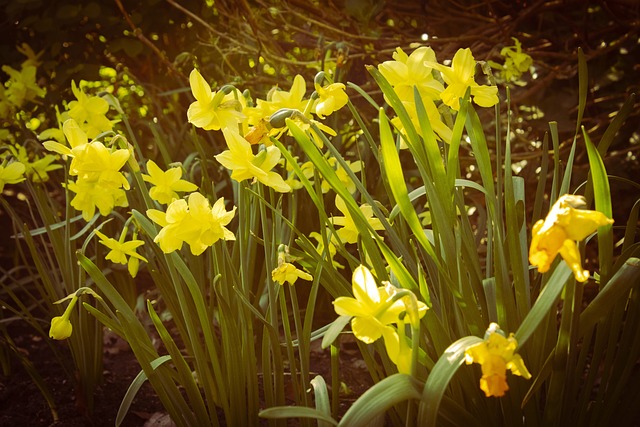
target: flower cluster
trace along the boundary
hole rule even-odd
[[[183,243],[187,243],[193,255],[200,255],[210,246],[220,239],[227,240],[235,240],[235,235],[225,227],[234,218],[236,207],[226,212],[224,198],[219,198],[212,207],[207,198],[198,192],[193,192],[188,197],[188,201],[184,199],[175,200],[168,205],[166,212],[153,209],[147,210],[147,216],[162,228],[153,241],[158,243],[163,252],[168,253],[181,249]]]
[[[101,215],[107,215],[117,206],[123,207],[128,206],[127,198],[124,190],[129,189],[129,183],[120,170],[129,158],[131,152],[127,149],[109,149],[101,142],[97,140],[88,141],[87,135],[72,118],[63,123],[63,131],[70,146],[64,145],[54,141],[48,141],[43,144],[47,149],[72,158],[69,170],[69,175],[77,177],[76,181],[72,181],[67,184],[67,188],[76,194],[70,204],[76,209],[82,212],[83,218],[88,221],[94,215],[97,207]]]
[[[289,192],[293,190],[292,186],[282,178],[282,173],[274,170],[280,163],[281,153],[271,142],[270,137],[279,137],[284,131],[284,118],[290,118],[300,124],[321,145],[319,138],[309,129],[312,121],[325,132],[335,136],[335,131],[319,122],[312,120],[311,111],[322,119],[343,107],[348,101],[344,84],[332,83],[326,86],[321,86],[316,78],[314,95],[306,99],[306,84],[303,76],[295,75],[290,91],[272,89],[265,99],[255,99],[255,106],[232,86],[225,86],[215,92],[195,68],[190,75],[190,85],[195,101],[190,106],[187,113],[188,120],[195,126],[207,130],[222,130],[228,149],[214,157],[231,172],[231,178],[239,182],[247,180],[261,183],[279,192]],[[258,146],[256,154],[253,146]]]
[[[8,75],[9,79],[0,86],[0,119],[7,119],[17,111],[21,109],[28,103],[45,96],[45,90],[38,85],[36,79],[37,67],[41,64],[38,59],[42,52],[36,55],[28,45],[24,44],[17,49],[28,58],[21,65],[20,70],[17,70],[7,65],[2,65],[2,71]]]
[[[414,95],[414,87],[417,89],[433,129],[437,136],[445,142],[450,142],[452,130],[443,120],[437,103],[441,103],[455,111],[460,109],[459,99],[463,97],[469,87],[472,99],[480,107],[489,107],[494,105],[498,102],[497,87],[478,84],[475,80],[475,72],[476,62],[469,48],[459,49],[454,56],[450,66],[445,66],[437,62],[435,53],[431,47],[419,47],[408,55],[399,47],[393,55],[393,61],[386,61],[379,65],[379,71],[391,85],[406,109],[418,133],[422,132],[421,128],[418,123]],[[405,129],[399,119],[395,118],[391,122],[403,133]],[[435,75],[434,71],[438,71],[439,75]]]

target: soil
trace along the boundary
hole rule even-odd
[[[51,352],[49,345],[42,337],[18,326],[10,331],[17,349],[31,361],[53,394],[59,420],[54,420],[51,410],[31,377],[15,356],[11,358],[11,371],[9,376],[0,375],[0,427],[58,427],[113,426],[122,400],[130,384],[140,370],[134,355],[125,342],[109,332],[105,332],[104,373],[104,383],[96,389],[94,413],[89,416],[82,413],[75,397],[76,388]],[[358,396],[371,387],[373,383],[363,362],[357,345],[351,335],[345,335],[341,341],[340,362],[341,381],[347,386],[340,399],[340,413],[344,414]],[[173,426],[162,405],[149,384],[145,383],[136,396],[121,426],[126,427]],[[319,339],[313,343],[311,353],[312,376],[321,375],[330,384],[331,366],[329,349],[322,350]],[[64,355],[70,356],[65,343],[56,343]]]

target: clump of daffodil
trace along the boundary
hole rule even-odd
[[[569,195],[563,195],[555,203],[544,220],[537,221],[532,227],[532,239],[529,254],[529,261],[542,273],[548,271],[558,252],[572,270],[576,280],[580,282],[587,282],[590,273],[582,268],[580,254],[576,242],[584,239],[599,227],[612,224],[614,221],[598,211],[585,210],[586,202],[583,196]]]
[[[109,149],[102,142],[95,140],[88,142],[88,136],[73,119],[67,119],[63,125],[63,130],[70,147],[55,141],[49,141],[42,143],[47,149],[72,158],[69,168],[69,174],[77,177],[76,181],[67,183],[67,188],[76,194],[69,205],[82,212],[83,218],[88,221],[94,214],[97,207],[101,215],[108,215],[117,206],[124,207],[129,205],[124,190],[129,190],[129,183],[120,170],[128,160],[131,153],[128,149]]]
[[[26,169],[24,164],[20,162],[15,161],[13,162],[0,165],[0,193],[2,192],[6,184],[15,184],[21,182],[25,180],[24,174]]]
[[[281,154],[278,148],[274,146],[270,146],[260,150],[257,155],[253,155],[252,145],[243,137],[238,133],[232,130],[224,128],[223,133],[229,149],[214,157],[224,166],[232,171],[231,178],[239,182],[249,179],[256,180],[267,186],[268,186],[279,192],[290,192],[291,188],[278,173],[272,170],[280,160]]]
[[[154,185],[149,191],[150,197],[162,204],[169,204],[174,200],[179,198],[178,192],[192,192],[198,189],[196,185],[190,182],[181,179],[182,175],[182,168],[178,167],[174,167],[170,168],[166,171],[162,171],[153,160],[148,160],[147,165],[147,170],[150,175],[142,174],[143,180]]]
[[[136,277],[139,267],[139,261],[148,262],[146,258],[138,254],[135,250],[140,246],[144,245],[144,241],[136,239],[135,231],[132,241],[125,241],[127,228],[125,226],[118,240],[109,237],[97,230],[95,232],[100,239],[100,243],[110,249],[109,253],[104,258],[118,264],[127,265],[129,274],[134,278]]]
[[[359,235],[359,231],[356,226],[354,221],[343,199],[338,195],[336,195],[335,202],[336,208],[345,216],[335,216],[329,219],[335,226],[342,226],[336,230],[337,235],[342,243],[356,243]],[[359,207],[364,217],[370,225],[373,230],[383,230],[384,228],[379,218],[373,218],[373,210],[371,206],[367,204],[364,204]]]
[[[530,379],[531,375],[527,369],[520,355],[514,354],[517,347],[517,342],[511,333],[507,338],[497,323],[491,323],[485,334],[485,341],[468,347],[465,352],[465,360],[467,364],[477,363],[481,365],[482,372],[482,376],[480,380],[480,387],[485,393],[487,397],[493,396],[498,397],[502,397],[509,388],[506,379],[506,370],[508,369],[515,375],[521,376],[526,379]]]
[[[257,98],[255,107],[248,107],[243,110],[247,116],[249,124],[255,126],[262,120],[269,118],[275,113],[282,109],[298,110],[303,113],[309,103],[309,99],[305,99],[306,89],[306,83],[304,78],[299,74],[294,77],[292,85],[288,92],[277,87],[273,87],[268,93],[265,100]]]
[[[467,88],[471,88],[471,99],[478,105],[482,107],[490,107],[498,103],[497,86],[478,85],[474,80],[476,62],[469,48],[459,49],[454,56],[450,67],[438,63],[430,60],[425,60],[425,65],[432,67],[440,72],[447,86],[440,94],[440,99],[454,110],[459,110],[460,106],[459,99],[464,97]]]
[[[313,277],[308,273],[299,269],[289,261],[291,261],[288,251],[288,247],[285,245],[280,245],[278,249],[278,266],[271,272],[272,280],[282,285],[288,282],[290,285],[294,285],[298,278],[308,281],[313,280]]]
[[[414,88],[415,86],[423,99],[437,100],[444,88],[441,82],[434,78],[432,73],[433,67],[425,64],[425,60],[431,63],[436,63],[436,57],[435,53],[431,47],[420,47],[416,49],[408,56],[402,49],[398,47],[392,56],[394,61],[386,61],[377,66],[380,72],[394,89],[400,99],[405,102],[413,102],[414,98]]]
[[[219,240],[235,240],[235,235],[225,227],[234,218],[236,207],[226,212],[224,198],[219,198],[212,207],[207,198],[198,192],[193,192],[188,197],[188,201],[183,199],[175,200],[168,206],[166,212],[153,209],[147,210],[147,216],[157,224],[163,227],[153,241],[158,243],[163,252],[168,253],[181,249],[183,243],[187,243],[193,255],[200,255],[209,247]]]
[[[369,269],[362,265],[354,270],[352,278],[352,290],[354,297],[337,297],[333,303],[337,314],[351,317],[351,329],[356,338],[370,345],[383,336],[386,350],[390,358],[398,367],[401,372],[408,373],[407,363],[411,358],[411,350],[402,330],[400,334],[392,324],[399,324],[399,329],[404,327],[404,319],[407,312],[414,310],[413,316],[416,323],[426,314],[427,306],[418,300],[413,308],[405,299],[412,296],[410,291],[396,288],[388,282],[379,288]]]
[[[21,163],[25,166],[25,170],[24,175],[29,178],[32,182],[39,183],[45,182],[49,180],[48,172],[62,168],[62,165],[53,163],[57,158],[57,156],[49,154],[42,156],[36,153],[28,153],[26,146],[16,145],[10,145],[8,148],[10,153]]]
[[[386,61],[378,66],[380,72],[394,89],[407,112],[417,132],[422,136],[422,130],[417,117],[414,95],[414,86],[418,91],[432,127],[438,137],[449,144],[451,138],[452,130],[443,122],[435,102],[440,100],[440,94],[445,90],[441,82],[434,78],[432,67],[425,62],[436,63],[436,55],[431,47],[419,47],[408,56],[401,48],[397,48],[393,55],[394,61]],[[402,133],[406,133],[399,117],[395,117],[391,123]],[[401,138],[400,149],[407,149],[406,143]]]
[[[66,116],[74,120],[87,135],[91,139],[95,138],[101,133],[112,130],[114,122],[108,119],[106,115],[109,109],[109,105],[107,101],[99,96],[89,96],[79,87],[72,80],[72,91],[77,100],[69,102]]]
[[[79,297],[87,293],[100,300],[102,298],[91,289],[83,286],[73,293],[53,303],[58,304],[70,300],[69,304],[61,316],[52,317],[49,334],[50,338],[58,340],[63,340],[68,338],[71,336],[73,329],[72,323],[70,321],[70,317]]]
[[[245,117],[242,111],[242,97],[236,97],[235,90],[232,86],[227,86],[219,91],[214,92],[198,70],[194,69],[190,74],[189,78],[191,90],[193,95],[196,100],[190,106],[187,112],[188,121],[197,127],[207,130],[218,130],[226,128],[237,128],[238,124],[242,122]]]
[[[9,76],[9,80],[3,85],[7,88],[3,91],[4,97],[8,103],[7,111],[11,111],[15,109],[20,109],[28,102],[32,101],[39,97],[41,98],[45,96],[45,90],[37,85],[36,78],[37,67],[30,65],[23,65],[19,71],[7,65],[3,65],[1,70]]]

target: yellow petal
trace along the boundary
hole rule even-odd
[[[571,240],[565,240],[563,245],[560,249],[560,253],[562,257],[569,266],[573,272],[575,279],[579,282],[586,282],[589,277],[589,271],[583,269],[581,264],[581,260],[579,251],[575,241]]]
[[[356,338],[368,344],[372,343],[382,336],[382,330],[386,327],[373,317],[354,317],[351,321],[352,330]]]
[[[204,78],[202,76],[197,69],[193,69],[189,77],[190,85],[191,89],[194,96],[197,100],[201,102],[206,103],[210,102],[212,98],[212,93],[211,88]]]

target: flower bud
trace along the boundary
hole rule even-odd
[[[72,325],[67,316],[62,316],[54,317],[51,321],[51,325],[49,335],[52,338],[58,340],[62,340],[66,339],[71,336],[72,332]]]

